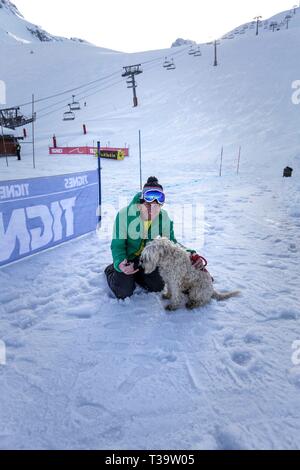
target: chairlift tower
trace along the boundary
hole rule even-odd
[[[286,24],[286,29],[289,29],[289,23],[292,17],[292,16],[288,14],[288,15],[285,16]]]
[[[218,66],[217,53],[217,46],[220,45],[220,41],[219,40],[215,40],[206,44],[208,45],[212,45],[213,43],[214,47],[214,62],[213,66]]]
[[[138,105],[138,99],[136,93],[136,89],[137,85],[135,80],[135,76],[140,74],[144,72],[142,71],[141,67],[141,64],[137,64],[135,65],[127,66],[123,67],[124,71],[122,75],[122,77],[129,77],[129,80],[125,81],[127,82],[127,88],[132,88],[133,90],[133,107],[137,107]]]
[[[255,19],[253,20],[256,20],[256,36],[258,36],[259,32],[259,27],[260,19],[262,19],[262,16],[257,16],[253,18]]]
[[[278,23],[274,21],[272,23],[271,21],[270,28],[272,28],[273,33],[275,30],[276,27],[277,29]]]

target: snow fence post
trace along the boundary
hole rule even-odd
[[[139,156],[140,174],[140,190],[144,189],[143,188],[142,177],[142,143],[141,130],[139,130]]]
[[[222,174],[223,158],[223,152],[224,150],[222,145],[221,153],[220,168],[219,175],[221,178]]]
[[[237,167],[237,174],[239,174],[240,165],[241,151],[241,145],[239,148],[238,158]]]
[[[101,190],[101,144],[99,140],[97,143],[97,150],[98,170],[98,187],[99,191],[98,196],[98,200],[99,204],[98,209],[98,224],[100,224],[102,219],[101,214],[102,195]]]
[[[0,340],[0,366],[6,364],[6,346],[4,341],[2,340]]]

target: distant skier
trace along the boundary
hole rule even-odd
[[[113,238],[111,245],[113,264],[109,265],[105,270],[107,281],[110,288],[118,299],[124,299],[131,296],[135,289],[136,283],[140,285],[150,292],[159,292],[163,290],[164,284],[157,268],[153,273],[145,274],[143,270],[139,265],[139,258],[146,244],[158,236],[163,236],[168,238],[175,243],[178,243],[174,235],[173,222],[169,217],[166,211],[162,209],[165,201],[165,196],[163,188],[155,177],[150,177],[144,186],[142,192],[137,193],[130,204],[119,212],[115,220]],[[191,253],[191,263],[197,268],[204,269],[203,259],[193,250],[186,249]]]

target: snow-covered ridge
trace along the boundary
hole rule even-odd
[[[75,38],[68,39],[63,37],[55,36],[49,33],[39,26],[26,21],[15,5],[8,0],[0,0],[0,41],[9,44],[23,43],[46,42],[76,41],[82,43],[87,43],[84,40]]]
[[[172,43],[171,47],[177,47],[185,45],[196,45],[196,42],[192,40],[180,38],[177,38],[175,42]]]
[[[23,16],[19,11],[17,7],[9,0],[0,0],[0,9],[3,8],[12,13],[15,15],[19,16],[19,17],[23,18]]]

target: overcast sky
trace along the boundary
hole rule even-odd
[[[254,16],[261,15],[266,18],[284,10],[290,9],[296,2],[288,0],[142,0],[12,0],[27,20],[41,26],[52,34],[68,37],[79,37],[87,40],[99,46],[121,51],[130,52],[168,48],[176,38],[181,37],[199,42],[203,42],[219,37],[240,24],[252,20]]]

